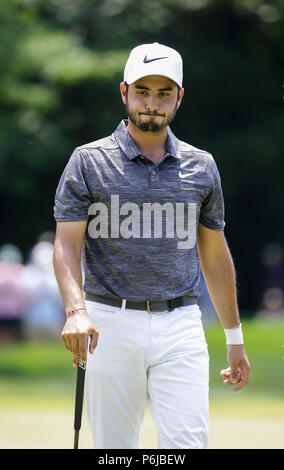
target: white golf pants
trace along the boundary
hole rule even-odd
[[[152,313],[113,307],[91,301],[85,301],[88,312],[99,333],[98,343],[93,355],[88,354],[86,371],[85,398],[86,416],[92,431],[94,447],[101,449],[138,449],[140,427],[144,417],[147,400],[157,431],[158,449],[187,449],[206,448],[208,441],[208,397],[209,363],[208,352],[201,319],[201,313],[197,305],[180,307],[170,312],[162,313]]]

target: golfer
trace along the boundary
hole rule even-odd
[[[158,448],[179,449],[207,448],[208,442],[208,380],[209,360],[198,301],[201,294],[201,269],[225,334],[228,367],[221,372],[225,383],[240,391],[247,383],[250,367],[245,350],[237,303],[234,266],[224,234],[224,207],[220,177],[212,155],[178,139],[168,127],[181,104],[184,93],[183,85],[182,58],[174,49],[157,43],[140,45],[131,51],[124,70],[124,80],[120,85],[121,97],[126,109],[127,119],[121,121],[112,135],[76,148],[68,161],[57,188],[54,208],[57,225],[54,253],[54,268],[66,311],[66,321],[62,334],[64,345],[73,353],[73,365],[77,366],[78,356],[87,364],[85,390],[86,415],[92,431],[94,447],[110,449],[138,448],[139,434],[147,401],[157,428]]]

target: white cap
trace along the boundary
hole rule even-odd
[[[156,42],[151,44],[145,44],[135,47],[131,52],[126,63],[124,73],[124,82],[130,85],[139,79],[146,76],[153,75],[159,75],[164,76],[174,81],[180,88],[182,87],[183,73],[183,68],[182,59],[179,53],[175,50]]]

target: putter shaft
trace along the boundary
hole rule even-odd
[[[78,449],[79,439],[79,430],[75,430],[74,437],[74,449]]]
[[[85,376],[86,364],[82,362],[80,356],[79,357],[77,368],[76,394],[75,401],[75,406],[74,429],[75,430],[74,437],[74,449],[78,449],[79,437],[79,433],[81,426],[82,413],[84,393],[84,386]]]

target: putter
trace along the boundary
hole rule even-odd
[[[83,403],[84,391],[85,374],[86,368],[86,363],[83,363],[79,355],[77,369],[76,389],[75,406],[74,431],[75,429],[74,438],[74,449],[78,449],[79,439],[79,432],[81,427]]]

